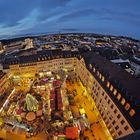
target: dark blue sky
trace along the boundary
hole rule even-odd
[[[121,35],[125,35],[136,38],[140,39],[140,0],[0,0],[0,37],[7,36],[13,36],[23,34],[34,33],[53,32],[62,31],[85,32],[90,32],[108,34]]]

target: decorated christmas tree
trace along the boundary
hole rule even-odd
[[[30,111],[34,111],[35,113],[38,109],[38,102],[35,97],[34,98],[31,94],[27,94],[26,97],[27,110]]]

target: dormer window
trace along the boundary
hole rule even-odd
[[[100,73],[99,76],[100,80],[102,77],[102,75]]]
[[[89,65],[89,66],[92,70],[92,65],[90,64]]]
[[[125,107],[126,110],[129,110],[130,108],[130,104],[128,102]]]
[[[110,82],[107,82],[107,87],[111,86],[110,85]]]
[[[110,91],[113,91],[113,86],[111,84]]]
[[[104,76],[102,76],[102,80],[104,83]]]
[[[117,90],[115,88],[113,94],[116,95],[117,94]]]
[[[122,105],[126,104],[125,103],[125,99],[123,98],[121,102]]]
[[[120,100],[121,96],[120,92],[117,97],[118,100]]]
[[[129,113],[129,114],[132,118],[135,114],[135,110],[133,109],[131,109]]]
[[[100,73],[98,72],[100,71],[97,71],[97,75],[98,77]]]

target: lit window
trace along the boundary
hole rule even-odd
[[[123,98],[121,102],[122,105],[126,104],[125,103],[125,99]]]
[[[102,80],[104,83],[104,76],[102,76]]]
[[[118,94],[117,99],[120,100],[121,96],[121,94]]]
[[[97,71],[97,76],[99,76],[99,71]]]
[[[99,76],[100,80],[102,77],[101,73]]]
[[[111,84],[110,90],[113,91],[113,86]]]
[[[117,90],[115,88],[113,94],[116,95],[117,94]]]
[[[132,118],[135,114],[135,110],[133,109],[132,109],[131,110],[129,113],[129,114]]]
[[[92,68],[92,65],[90,63],[90,68]]]
[[[93,72],[97,71],[95,70],[97,69],[93,68]]]
[[[110,82],[107,82],[107,87],[111,86],[110,85]]]
[[[130,104],[128,102],[125,107],[126,110],[129,110],[130,106]]]

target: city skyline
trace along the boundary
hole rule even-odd
[[[139,9],[140,1],[136,0],[133,1],[129,0],[120,1],[122,0],[113,1],[109,0],[105,1],[101,0],[93,0],[95,1],[90,0],[86,1],[87,0],[76,0],[78,1],[70,0],[46,0],[48,1],[42,0],[38,1],[36,0],[32,3],[32,1],[22,0],[20,1],[16,0],[12,1],[8,1],[0,0],[0,38],[9,37],[27,34],[37,34],[47,32],[84,32],[95,33],[115,35],[120,35],[127,36],[135,38],[140,39],[139,24],[140,26],[140,18],[139,20],[140,14]]]

